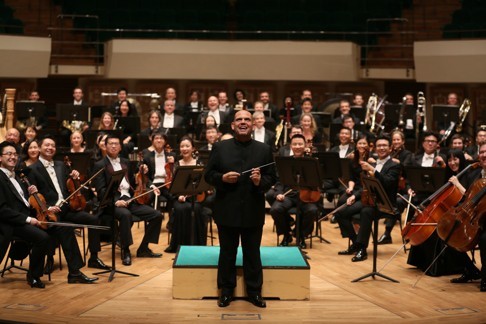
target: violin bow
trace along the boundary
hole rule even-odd
[[[110,227],[106,226],[96,225],[78,224],[72,223],[56,222],[44,221],[37,221],[41,224],[46,224],[49,226],[71,227],[79,228],[80,227],[88,228],[92,229],[105,230],[110,230]]]
[[[77,192],[84,188],[87,188],[84,186],[93,180],[91,179],[93,179],[101,173],[104,169],[102,168],[97,172],[89,179],[79,186],[79,188],[72,192],[67,198],[60,201],[56,206],[60,208],[63,205],[68,202],[70,198],[74,196]]]

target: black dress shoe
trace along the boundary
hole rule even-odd
[[[306,239],[301,239],[299,245],[300,248],[302,249],[306,249],[307,247],[305,240]]]
[[[121,254],[122,264],[126,266],[130,266],[132,263],[131,258],[131,254],[129,249],[127,248],[121,250]]]
[[[334,214],[331,218],[330,223],[332,224],[336,224],[337,222],[336,217],[335,219],[335,215]]]
[[[352,262],[358,262],[363,261],[367,259],[367,254],[366,249],[362,248],[364,249],[359,249],[355,256],[352,258]]]
[[[482,279],[481,282],[480,287],[480,291],[482,292],[486,292],[486,279]]]
[[[155,253],[151,250],[148,248],[144,249],[138,249],[137,252],[137,257],[146,258],[158,258],[162,257],[162,254],[160,253]]]
[[[253,296],[248,296],[248,300],[254,305],[261,308],[265,308],[266,307],[266,303],[262,297],[261,295],[251,295]]]
[[[169,253],[175,253],[177,252],[177,248],[173,246],[169,245],[164,251],[164,252]]]
[[[54,260],[53,256],[47,256],[44,269],[44,274],[49,274],[53,272],[54,264]]]
[[[98,280],[98,278],[90,278],[88,277],[80,271],[79,272],[75,274],[69,273],[68,276],[68,283],[70,284],[75,283],[86,284],[90,284]]]
[[[108,270],[106,269],[111,269],[111,267],[107,266],[101,259],[97,258],[90,258],[88,261],[88,267],[91,268],[103,269]]]
[[[225,307],[229,306],[232,300],[233,299],[231,295],[221,295],[218,300],[218,306],[221,307]]]
[[[466,283],[475,280],[481,279],[481,275],[479,271],[476,271],[472,273],[468,271],[465,271],[460,277],[451,279],[450,282],[453,283]]]
[[[39,277],[33,277],[29,274],[31,273],[27,273],[27,281],[31,288],[41,288],[41,289],[45,288],[45,284],[43,283]]]
[[[386,244],[392,244],[392,239],[390,235],[384,234],[378,239],[377,244],[381,245]]]
[[[285,247],[289,245],[289,243],[291,243],[293,239],[292,240],[292,236],[288,235],[284,235],[284,236],[280,244],[278,245],[283,246]]]
[[[359,249],[359,247],[355,244],[351,244],[348,248],[348,249],[341,251],[338,252],[338,255],[351,255],[356,253]]]

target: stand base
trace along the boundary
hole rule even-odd
[[[350,282],[357,282],[369,277],[371,277],[376,280],[375,276],[378,276],[390,281],[397,283],[399,283],[399,281],[375,271],[372,272],[367,274],[353,280]]]
[[[135,274],[127,272],[121,271],[114,269],[110,270],[107,270],[95,273],[92,274],[97,275],[108,273],[110,273],[109,277],[108,282],[111,282],[114,278],[115,273],[118,273],[127,275],[137,277],[140,275],[136,274]]]

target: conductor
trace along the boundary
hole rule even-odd
[[[255,141],[251,138],[252,128],[252,114],[244,109],[236,113],[231,126],[235,134],[235,138],[217,143],[213,146],[206,170],[205,180],[216,189],[213,217],[217,225],[220,241],[220,250],[217,281],[221,294],[218,301],[218,307],[225,307],[229,305],[233,298],[234,289],[236,285],[236,259],[240,236],[243,255],[243,268],[248,300],[257,307],[266,307],[266,303],[262,297],[263,274],[260,256],[260,247],[265,216],[265,200],[264,193],[277,181],[274,165],[266,165],[273,162],[271,148],[266,144]]]

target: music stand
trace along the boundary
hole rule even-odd
[[[46,106],[44,102],[32,101],[17,101],[15,104],[15,114],[17,120],[24,120],[33,117],[37,120],[42,116],[46,116]]]
[[[340,157],[338,152],[318,152],[317,155],[321,169],[321,175],[322,179],[337,180],[341,177],[342,171]]]
[[[169,191],[172,194],[178,196],[180,195],[195,196],[200,193],[211,190],[211,186],[204,180],[204,172],[205,170],[203,166],[178,166],[176,169]],[[191,205],[191,229],[190,242],[193,246],[195,242],[195,197],[192,198]]]
[[[403,104],[385,104],[385,130],[390,131],[398,126],[400,118],[400,112]],[[415,131],[416,123],[416,108],[412,105],[406,105],[403,112],[403,120],[404,124],[403,127],[405,127],[407,119],[411,119],[413,121],[414,129]]]
[[[56,104],[56,117],[59,122],[65,120],[74,121],[72,120],[90,122],[90,108],[86,105],[61,104]]]
[[[122,130],[124,134],[128,134],[131,135],[134,139],[135,135],[140,133],[140,117],[115,117],[115,120],[118,120],[117,127]]]
[[[408,179],[413,190],[418,193],[432,193],[442,186],[446,181],[445,172],[445,168],[437,167],[406,166],[405,171]]]
[[[373,177],[362,177],[363,187],[367,189],[375,205],[373,209],[374,210],[373,221],[373,265],[372,272],[355,279],[351,282],[357,282],[369,277],[375,279],[375,275],[393,282],[399,283],[400,282],[377,271],[377,259],[378,237],[378,224],[379,222],[378,211],[390,215],[395,215],[399,212],[394,207],[379,180]]]
[[[293,189],[300,190],[301,188],[314,190],[321,187],[322,183],[320,168],[318,159],[307,157],[297,158],[276,156],[275,160],[280,180],[281,183]],[[297,244],[300,244],[300,214],[299,209],[300,199],[297,200],[296,227],[296,236]]]
[[[432,105],[433,116],[432,120],[434,121],[434,126],[436,130],[440,130],[440,127],[447,129],[451,122],[458,123],[459,115],[459,107],[455,105]]]
[[[356,118],[360,121],[359,125],[360,125],[364,124],[365,120],[366,114],[367,109],[365,109],[360,106],[352,106],[350,109],[350,114]]]
[[[115,254],[116,246],[116,230],[115,211],[115,207],[113,199],[118,188],[121,182],[125,175],[126,170],[120,170],[114,172],[111,177],[108,185],[99,207],[101,209],[105,209],[111,216],[111,229],[112,243],[111,241],[112,249],[112,264],[111,269],[99,272],[93,273],[96,275],[110,273],[109,277],[108,282],[111,282],[114,278],[115,273],[119,273],[132,276],[138,276],[140,275],[127,272],[116,270]],[[103,175],[97,175],[100,176],[105,176]]]

